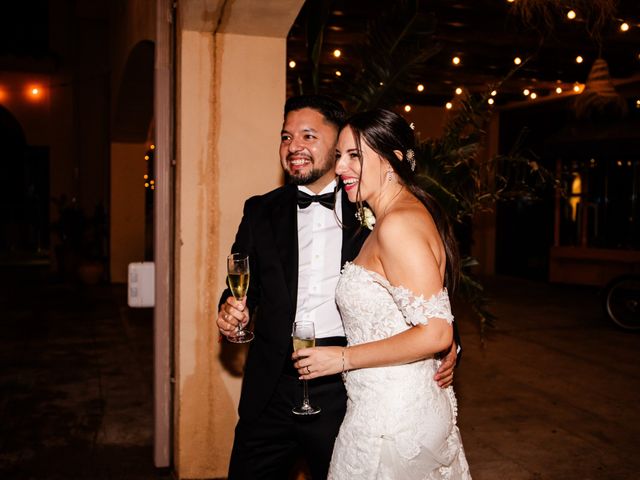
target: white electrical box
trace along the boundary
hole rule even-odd
[[[154,262],[137,262],[128,264],[128,305],[135,308],[142,307],[154,307],[155,303],[155,267]]]

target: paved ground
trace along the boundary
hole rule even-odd
[[[493,310],[499,317],[497,328],[486,335],[486,346],[482,348],[476,326],[463,314],[459,317],[465,353],[455,379],[460,405],[459,421],[474,480],[563,479],[623,480],[640,478],[640,457],[636,452],[640,429],[637,410],[640,398],[639,335],[618,331],[601,318],[597,289],[561,286],[502,278],[487,283],[494,300]],[[151,319],[146,310],[129,310],[125,305],[125,289],[107,286],[84,288],[50,281],[35,271],[9,270],[0,268],[0,479],[56,480],[61,479],[165,480],[171,476],[153,469],[151,443]]]
[[[499,316],[498,327],[488,334],[485,348],[481,349],[478,335],[468,323],[462,323],[465,352],[456,380],[460,406],[459,421],[474,480],[565,479],[622,480],[640,479],[640,457],[637,452],[640,427],[638,408],[640,401],[640,335],[617,330],[602,317],[598,289],[541,284],[512,279],[501,279],[488,283],[495,299],[494,311]]]

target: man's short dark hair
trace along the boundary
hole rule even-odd
[[[342,127],[346,119],[346,112],[343,106],[337,101],[327,96],[321,95],[302,95],[291,97],[286,101],[284,111],[285,118],[289,112],[299,110],[305,108],[309,108],[317,111],[323,115],[327,121],[335,126],[339,131]]]

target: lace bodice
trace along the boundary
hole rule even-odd
[[[440,389],[433,379],[439,364],[437,360],[430,358],[408,364],[355,370],[348,373],[345,382],[348,396],[347,413],[335,445],[329,478],[336,479],[459,479],[469,478],[460,440],[456,424],[456,402],[452,388]],[[336,290],[336,300],[340,309],[349,346],[384,339],[436,318],[453,322],[448,295],[445,289],[426,299],[401,286],[393,286],[383,276],[353,263],[346,263]]]

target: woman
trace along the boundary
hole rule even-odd
[[[401,116],[385,109],[354,115],[342,130],[338,139],[336,172],[341,178],[350,200],[358,204],[361,219],[370,218],[362,204],[367,203],[375,217],[375,226],[353,263],[344,266],[336,293],[348,341],[348,347],[321,347],[297,350],[294,354],[295,365],[303,379],[312,379],[343,371],[348,395],[347,412],[335,444],[329,476],[333,480],[350,479],[471,479],[456,422],[456,401],[452,388],[441,389],[432,379],[439,365],[434,355],[450,346],[452,341],[452,320],[447,289],[453,290],[457,278],[458,256],[450,226],[435,200],[418,187],[416,182],[415,139],[413,131]]]

